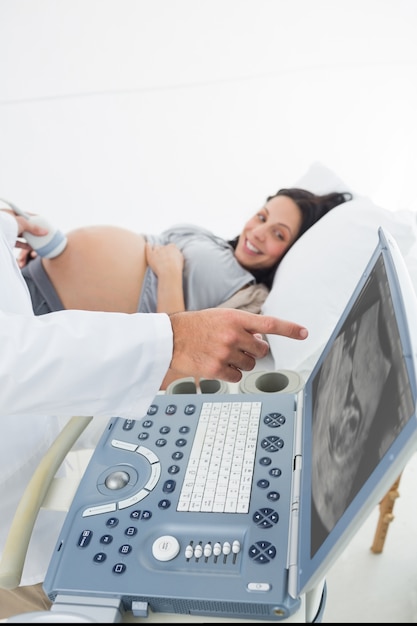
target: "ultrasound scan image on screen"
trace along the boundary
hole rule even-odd
[[[385,454],[403,426],[413,413],[413,400],[403,354],[402,345],[384,261],[381,255],[314,377],[312,384],[312,494],[311,557],[315,554]]]

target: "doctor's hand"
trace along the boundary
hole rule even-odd
[[[22,216],[14,213],[14,211],[7,209],[1,209],[13,216],[17,223],[18,238],[22,236],[23,232],[27,232],[37,236],[45,236],[48,232],[47,228],[42,227]],[[15,248],[19,248],[19,253],[16,259],[20,268],[23,268],[28,263],[30,259],[38,255],[29,244],[23,239],[16,239]]]
[[[45,235],[49,232],[46,228],[42,227],[22,216],[16,214],[13,210],[9,209],[0,209],[14,217],[17,223],[17,228],[18,236],[21,236],[24,231],[28,232],[34,235],[41,236]],[[36,215],[31,213],[28,215]],[[21,243],[20,241],[16,243]],[[21,247],[20,245],[16,247]]]
[[[26,232],[38,236],[42,236],[48,233],[47,229],[38,225],[35,223],[28,220],[22,216],[14,215],[18,224],[18,236],[22,238],[23,232]],[[23,239],[17,239],[15,246],[20,249],[16,258],[19,268],[22,269],[29,261],[37,256],[37,254],[28,242]]]
[[[220,308],[197,311],[189,311],[170,315],[173,332],[173,355],[169,373],[178,376],[192,376],[212,379],[217,378],[229,382],[239,382],[242,377],[242,371],[250,371],[255,367],[256,359],[266,356],[269,350],[268,342],[262,339],[261,335],[276,334],[299,340],[305,339],[308,335],[307,329],[297,323],[234,309]]]

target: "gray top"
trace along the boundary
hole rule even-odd
[[[183,285],[185,305],[186,310],[197,310],[215,307],[221,304],[244,286],[255,282],[253,275],[242,267],[235,258],[234,251],[228,242],[205,229],[191,224],[185,224],[176,226],[164,231],[159,235],[145,235],[146,240],[152,244],[163,245],[174,243],[184,255]],[[138,307],[138,312],[156,312],[157,302],[157,277],[148,266],[145,276]]]

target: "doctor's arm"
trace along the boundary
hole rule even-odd
[[[229,382],[239,382],[243,371],[253,370],[257,358],[262,358],[268,352],[268,345],[258,334],[279,334],[301,340],[307,336],[305,329],[295,323],[231,309],[210,309],[201,311],[176,313],[170,316],[163,314],[129,314],[80,311],[61,311],[40,316],[0,313],[0,337],[2,348],[0,363],[0,405],[8,415],[28,414],[95,415],[110,416],[116,414],[134,418],[145,411],[153,399],[168,368],[179,376],[186,375],[192,370],[197,377],[220,378]]]

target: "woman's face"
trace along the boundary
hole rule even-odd
[[[261,210],[246,223],[238,241],[235,251],[235,255],[239,263],[248,270],[269,268],[273,266],[284,254],[297,238],[302,224],[302,214],[296,203],[287,196],[281,195],[273,198],[266,203]]]

